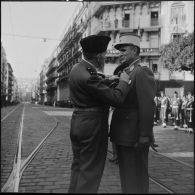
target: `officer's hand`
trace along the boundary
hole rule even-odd
[[[108,79],[109,80],[116,80],[120,78],[116,75],[111,75],[113,76],[109,76]]]
[[[157,146],[158,148],[158,145],[154,143],[151,143],[150,145],[152,149],[156,152],[158,152],[156,148]]]
[[[123,72],[122,72],[119,79],[122,81],[124,81],[128,83],[129,85],[131,82],[130,77],[125,71]]]

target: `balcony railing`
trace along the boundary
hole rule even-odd
[[[48,85],[47,86],[46,90],[49,90],[57,87],[56,83],[54,82]]]
[[[129,27],[129,20],[123,20],[122,22],[122,26],[125,27]]]
[[[160,80],[160,73],[159,72],[155,72],[154,75],[154,76],[156,80]]]
[[[153,55],[157,56],[160,55],[159,48],[141,48],[140,51],[140,55],[143,55],[141,56],[146,55]]]
[[[58,74],[55,72],[51,74],[50,73],[46,81],[46,83],[48,83],[52,80],[58,77]]]
[[[114,49],[109,49],[108,51],[107,49],[106,57],[116,57],[114,56],[118,57],[120,53],[118,50]]]
[[[157,19],[152,19],[151,17],[151,26],[158,26],[159,24],[159,20]]]
[[[55,63],[51,65],[48,70],[46,74],[47,75],[54,69],[57,67],[57,63]]]

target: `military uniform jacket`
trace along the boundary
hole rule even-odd
[[[110,129],[110,137],[112,141],[120,145],[129,146],[133,145],[141,139],[146,139],[152,142],[154,141],[153,132],[153,126],[154,114],[155,104],[154,99],[156,92],[156,86],[153,73],[149,68],[145,67],[141,67],[138,62],[135,66],[134,70],[130,73],[131,75],[131,81],[130,90],[124,102],[121,106],[116,107],[114,112],[112,118]]]
[[[120,81],[116,88],[112,89],[108,87],[105,83],[104,79],[103,79],[96,74],[97,72],[95,68],[95,67],[83,60],[82,61],[74,66],[70,72],[69,81],[70,98],[74,106],[80,108],[102,107],[110,105],[113,106],[117,106],[121,104],[124,100],[130,88],[128,84],[124,81]]]

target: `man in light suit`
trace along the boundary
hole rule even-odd
[[[140,51],[140,38],[136,35],[126,32],[120,34],[120,40],[115,46],[116,49],[120,51],[120,59],[122,64],[115,69],[115,74],[123,71],[130,72],[131,81],[130,90],[122,105],[116,107],[112,116],[110,131],[110,140],[116,144],[120,174],[122,193],[149,193],[148,160],[149,146],[155,147],[153,132],[154,113],[155,105],[154,99],[156,92],[156,86],[153,73],[149,68],[140,66],[140,59],[139,55]]]

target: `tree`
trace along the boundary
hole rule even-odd
[[[161,55],[160,60],[164,65],[167,68],[172,72],[172,71],[177,70],[189,70],[194,71],[194,32],[186,36],[182,36],[179,38],[175,38],[173,41],[166,45],[163,45],[160,49],[160,51]]]

